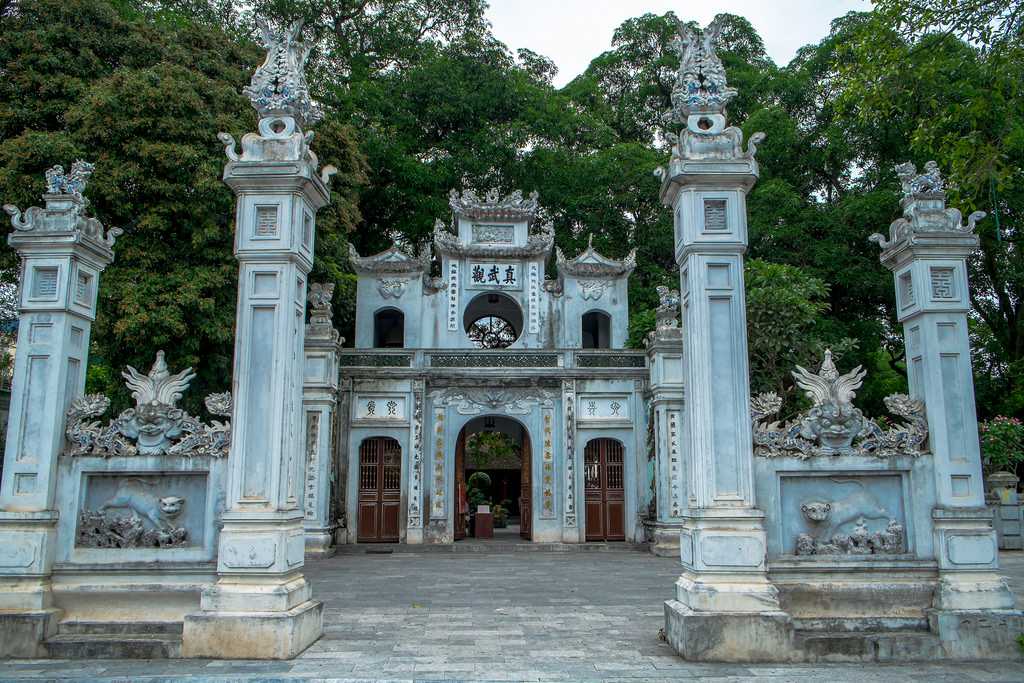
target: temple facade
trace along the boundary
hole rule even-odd
[[[339,352],[338,495],[347,542],[451,543],[465,536],[467,473],[488,467],[474,462],[466,441],[481,432],[503,433],[519,455],[491,470],[493,502],[504,501],[523,538],[539,542],[643,541],[643,523],[652,499],[653,465],[648,443],[648,368],[646,352],[627,349],[628,279],[635,265],[635,252],[620,262],[600,255],[592,246],[571,259],[554,246],[553,229],[537,221],[538,196],[453,193],[451,222],[437,221],[431,247],[415,257],[397,246],[372,256],[350,255],[358,277],[355,348]],[[553,279],[544,274],[552,255],[558,272]]]

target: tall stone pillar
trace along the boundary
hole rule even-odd
[[[315,214],[330,199],[326,184],[329,168],[318,176],[317,159],[308,146],[313,134],[302,132],[321,117],[318,107],[311,102],[302,69],[309,49],[300,39],[301,22],[280,33],[261,25],[268,56],[245,91],[260,114],[259,133],[244,135],[240,156],[230,135],[220,134],[229,159],[223,178],[237,196],[235,254],[240,263],[233,379],[233,438],[229,457],[225,511],[218,549],[218,581],[202,593],[201,611],[185,616],[182,653],[187,657],[288,658],[300,653],[322,634],[322,604],[312,600],[310,587],[302,574],[305,542],[301,488],[304,461],[302,393],[305,306],[308,274],[313,263]]]
[[[331,483],[337,476],[333,460],[334,429],[338,390],[338,351],[343,340],[332,324],[331,302],[335,284],[314,284],[310,286],[309,299],[312,309],[305,336],[305,368],[303,390],[303,409],[305,429],[305,486],[303,499],[306,554],[325,558],[335,553],[333,534],[335,526],[330,517],[331,503],[330,499]]]
[[[1012,608],[1015,602],[1003,579],[995,573],[998,567],[997,541],[989,509],[985,506],[967,319],[970,304],[966,266],[967,257],[978,248],[979,240],[973,232],[976,221],[985,216],[981,211],[971,215],[966,226],[961,225],[961,211],[946,207],[944,184],[934,161],[928,163],[920,176],[910,162],[896,167],[903,185],[902,216],[891,225],[889,238],[871,236],[882,248],[881,261],[894,275],[898,316],[904,330],[910,394],[925,401],[936,490],[936,505],[932,512],[934,544],[941,582],[934,606],[941,610],[970,610]]]
[[[743,151],[741,130],[726,126],[725,105],[737,92],[727,86],[724,70],[713,46],[721,27],[715,22],[699,35],[680,22],[680,38],[676,44],[682,59],[672,97],[674,106],[665,119],[685,126],[675,143],[668,169],[660,169],[662,202],[674,211],[676,257],[680,270],[683,329],[683,372],[685,388],[681,449],[686,468],[686,508],[681,514],[680,555],[684,571],[677,582],[677,600],[666,602],[666,632],[673,647],[688,659],[763,659],[774,650],[788,646],[793,634],[788,616],[780,612],[776,589],[767,579],[764,513],[755,506],[744,285],[744,254],[747,246],[746,195],[757,180],[756,145],[764,136],[756,133]]]
[[[63,449],[66,412],[72,400],[84,392],[91,324],[95,317],[99,275],[114,259],[112,248],[120,229],[105,231],[99,220],[84,216],[88,202],[81,196],[93,166],[78,160],[67,175],[59,165],[46,172],[45,208],[31,207],[23,214],[14,206],[4,205],[15,231],[8,240],[22,260],[22,280],[19,296],[19,326],[0,500],[0,656],[38,657],[40,642],[54,632],[59,614],[53,606],[50,579],[55,550],[57,513],[55,503],[58,456]]]
[[[652,553],[661,556],[678,556],[683,513],[686,508],[686,464],[683,459],[681,444],[684,400],[682,358],[683,354],[683,335],[679,323],[679,291],[659,287],[660,305],[657,311],[656,329],[647,337],[647,352],[649,359],[653,440],[656,463],[656,517],[653,530]]]

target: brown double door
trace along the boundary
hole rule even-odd
[[[359,448],[359,468],[358,528],[357,537],[358,542],[398,542],[401,492],[401,447],[395,439],[387,437],[375,437],[364,440]]]
[[[585,512],[586,532],[585,537],[587,541],[625,541],[624,526],[625,513],[624,492],[624,449],[622,444],[614,439],[600,438],[589,441],[584,451],[585,487]]]

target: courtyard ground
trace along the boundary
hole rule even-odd
[[[896,681],[959,682],[1024,681],[1024,670],[1016,663],[915,663],[904,665],[745,665],[689,663],[678,658],[657,636],[663,624],[662,601],[672,596],[678,561],[635,551],[553,553],[508,551],[497,553],[352,553],[306,564],[316,597],[325,603],[325,636],[295,660],[284,662],[180,660],[0,661],[0,680],[108,680],[131,681],[195,680],[216,681],[332,680],[605,681],[795,681],[802,683],[859,681],[885,683]],[[1004,553],[1002,566],[1019,596],[1024,594],[1024,553]]]

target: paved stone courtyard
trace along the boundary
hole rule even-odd
[[[640,552],[625,551],[557,553],[545,552],[346,554],[306,565],[317,597],[325,602],[325,636],[295,661],[279,662],[178,660],[144,661],[75,661],[37,660],[0,663],[0,680],[207,680],[220,682],[250,680],[483,680],[662,681],[694,680],[724,682],[762,680],[783,682],[892,681],[964,682],[1024,681],[1018,664],[980,663],[883,665],[757,665],[695,664],[680,660],[657,636],[663,622],[661,602],[671,596],[678,562]],[[1024,552],[1003,554],[1003,566],[1019,595],[1024,591]]]

